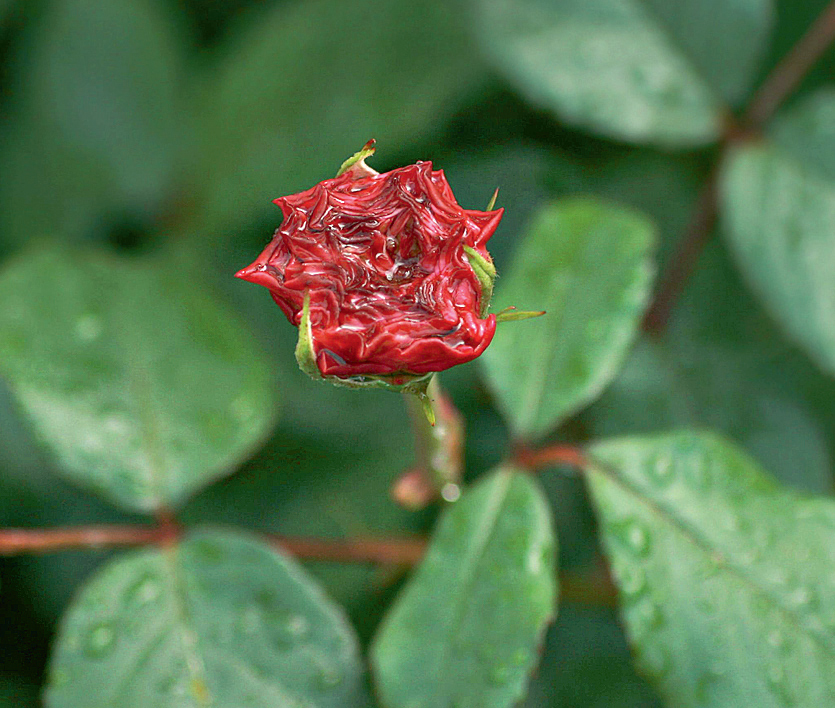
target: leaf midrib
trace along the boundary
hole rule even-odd
[[[513,479],[513,473],[506,471],[500,473],[501,477],[495,482],[496,486],[484,506],[484,511],[475,535],[477,542],[473,544],[474,549],[462,565],[464,581],[460,585],[461,591],[457,595],[453,603],[452,620],[448,625],[445,640],[439,653],[436,674],[439,678],[435,685],[441,687],[445,669],[450,666],[449,657],[453,637],[459,634],[467,609],[471,608],[469,589],[474,585],[479,565],[496,531],[499,513],[508,495]]]

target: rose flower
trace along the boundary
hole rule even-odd
[[[307,373],[350,385],[379,385],[401,389],[438,372],[478,357],[493,340],[497,316],[487,313],[495,271],[485,246],[498,225],[503,209],[483,212],[463,209],[457,203],[442,170],[433,170],[430,162],[420,162],[380,174],[365,165],[364,158],[373,153],[373,141],[343,165],[337,177],[326,180],[305,191],[274,200],[283,212],[283,222],[268,246],[253,264],[237,273],[237,277],[266,286],[291,323],[301,328],[296,358]]]

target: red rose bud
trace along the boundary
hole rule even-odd
[[[431,374],[474,359],[486,349],[495,333],[496,315],[486,316],[496,271],[485,247],[501,219],[503,209],[485,212],[462,209],[456,201],[442,170],[433,170],[430,162],[419,162],[381,175],[365,165],[364,159],[374,151],[372,142],[344,164],[339,175],[300,193],[274,200],[285,217],[271,242],[253,264],[237,273],[237,277],[266,286],[291,323],[301,328],[296,354],[302,369],[315,377],[336,377],[336,383],[404,388],[422,392]]]

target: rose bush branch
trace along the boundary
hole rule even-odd
[[[832,0],[790,50],[769,74],[752,97],[739,122],[732,118],[724,135],[719,153],[694,207],[691,218],[661,278],[657,292],[642,324],[646,332],[658,334],[665,330],[677,300],[694,270],[701,254],[711,237],[718,216],[717,191],[718,169],[728,145],[748,138],[759,131],[798,86],[824,53],[835,41],[835,0]]]
[[[0,529],[0,556],[53,553],[57,552],[152,545],[167,545],[176,541],[168,529],[160,526],[90,526],[47,529]],[[342,539],[309,538],[270,534],[263,534],[269,541],[288,554],[303,560],[411,566],[418,564],[425,553],[428,543],[425,538],[417,537],[396,538],[376,538],[370,537]],[[604,566],[598,566],[588,573],[566,572],[560,574],[561,594],[564,601],[591,605],[616,606],[616,591]]]

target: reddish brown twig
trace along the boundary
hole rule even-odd
[[[822,55],[835,41],[835,0],[832,0],[810,26],[805,33],[769,74],[751,100],[743,118],[745,125],[761,126],[770,118],[783,102],[796,88]]]
[[[152,544],[168,544],[171,540],[167,527],[133,526],[99,526],[89,527],[42,529],[0,529],[0,555],[14,555],[100,548],[134,546]],[[428,544],[427,539],[419,537],[335,539],[299,538],[268,534],[266,538],[280,548],[299,559],[384,565],[414,566],[421,561]],[[614,606],[616,598],[614,588],[608,576],[597,572],[586,574],[572,572],[560,574],[561,597],[563,601],[593,605]]]
[[[715,166],[698,198],[690,220],[684,234],[677,245],[675,252],[666,271],[663,275],[652,304],[647,311],[643,323],[643,330],[652,333],[660,333],[666,328],[674,307],[712,234],[718,213],[718,189],[717,184],[718,166]]]
[[[170,541],[170,530],[165,527],[137,526],[92,526],[86,527],[39,529],[0,529],[0,555],[13,555],[27,553],[42,553],[74,549],[113,547],[163,543]]]
[[[580,468],[587,464],[582,450],[574,446],[566,445],[553,445],[547,447],[536,449],[521,447],[516,450],[513,457],[514,463],[524,468],[535,469],[562,464]]]
[[[310,560],[345,562],[363,562],[377,564],[391,564],[414,565],[421,559],[426,549],[427,541],[421,537],[403,538],[365,538],[343,539],[305,538],[290,537],[270,534],[268,538],[276,545],[295,557]]]
[[[739,126],[734,125],[723,137],[724,145],[746,139],[757,132],[798,85],[824,52],[835,40],[835,0],[832,0],[805,33],[766,78],[749,103]],[[652,303],[646,314],[643,324],[644,331],[657,334],[665,330],[675,305],[695,267],[701,254],[711,237],[718,213],[718,159],[698,199],[690,221],[662,278]]]

